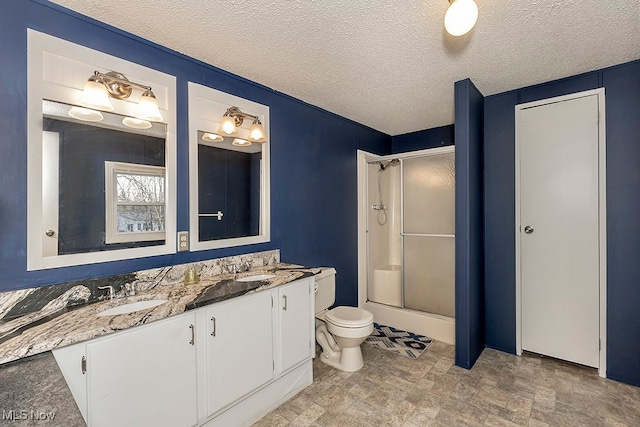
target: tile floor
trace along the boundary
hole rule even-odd
[[[472,370],[467,370],[454,366],[454,346],[435,341],[417,360],[411,360],[384,350],[363,345],[365,367],[356,373],[341,372],[320,362],[318,356],[314,361],[314,383],[254,424],[255,427],[280,426],[346,427],[353,426],[394,426],[409,427],[432,426],[598,426],[640,426],[640,388],[600,378],[594,370],[534,355],[515,356],[486,348]]]

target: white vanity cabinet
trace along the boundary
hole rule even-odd
[[[207,321],[206,352],[206,377],[207,417],[224,407],[271,380],[274,375],[272,303],[271,292],[260,292],[210,306],[204,309]]]
[[[314,303],[313,282],[306,286],[296,282],[279,287],[272,292],[277,295],[279,328],[276,341],[279,355],[280,354],[278,370],[279,373],[286,371],[306,359],[313,356],[315,340]]]
[[[312,382],[312,358],[314,346],[314,281],[311,276],[282,286],[216,303],[165,319],[55,350],[54,355],[88,426],[183,427],[197,426],[218,427],[250,424],[292,396]]]
[[[195,321],[195,315],[191,313],[181,315],[129,330],[87,343],[86,347],[87,361],[87,393],[89,426],[94,427],[133,426],[176,427],[190,427],[197,424]]]

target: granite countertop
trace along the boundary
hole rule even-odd
[[[238,279],[244,277],[262,274],[270,274],[276,277],[260,281],[242,282],[234,280],[234,274],[222,274],[189,285],[182,283],[158,286],[128,297],[99,301],[74,307],[55,308],[33,312],[5,322],[0,322],[0,364],[5,363],[116,332],[132,327],[145,324],[200,307],[250,293],[269,289],[289,283],[300,278],[314,276],[320,269],[310,269],[295,265],[279,263],[256,268],[236,275]],[[111,308],[133,302],[166,298],[166,303],[154,307],[125,314],[97,317],[97,313]]]

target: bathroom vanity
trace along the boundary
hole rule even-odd
[[[149,324],[52,351],[89,426],[151,426],[184,427],[198,425],[236,425],[255,420],[312,382],[311,359],[313,355],[313,278],[303,278],[288,284],[217,303]]]
[[[180,283],[159,285],[131,297],[96,302],[55,315],[41,323],[35,323],[0,344],[0,353],[20,364],[19,359],[25,355],[51,350],[87,426],[222,426],[250,424],[285,401],[312,382],[312,360],[314,349],[314,270],[278,263],[240,274],[218,274],[191,286]],[[160,305],[143,308],[145,303],[164,300]],[[129,307],[137,311],[111,315],[112,310],[125,311]],[[5,324],[4,329],[13,323],[27,320],[16,319]]]

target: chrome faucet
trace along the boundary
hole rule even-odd
[[[237,268],[235,264],[233,266],[233,277],[234,281],[236,280],[237,276]]]
[[[105,285],[107,286],[99,286],[98,289],[108,289],[108,291],[109,299],[112,300],[114,299],[115,295],[114,287],[110,285]]]
[[[135,296],[136,294],[136,292],[135,283],[129,283],[124,285],[125,296]]]

